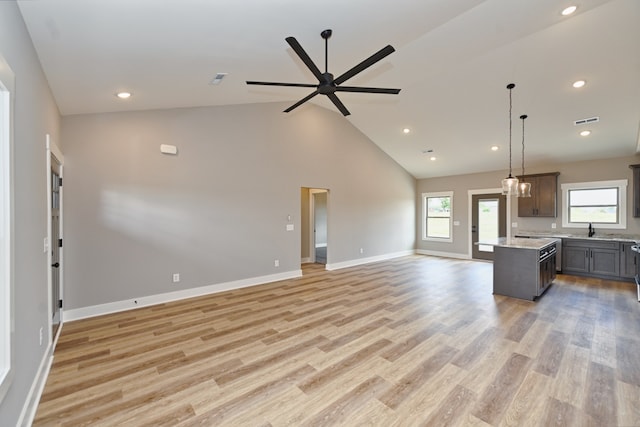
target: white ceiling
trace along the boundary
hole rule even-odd
[[[246,86],[245,80],[318,83],[284,40],[293,35],[323,72],[324,68],[324,43],[319,33],[328,27],[334,31],[329,43],[329,71],[338,76],[389,43],[397,51],[343,84],[403,89],[399,95],[343,93],[337,94],[352,114],[346,118],[416,178],[508,169],[508,82],[517,84],[513,92],[513,173],[520,173],[521,139],[520,115],[526,112],[526,165],[633,155],[638,150],[640,117],[640,0],[327,0],[321,1],[295,0],[17,0],[62,115],[146,109],[275,102],[274,108],[285,108],[312,92],[308,88]],[[574,120],[599,116],[600,122],[587,126],[575,127]],[[338,112],[325,96],[316,96],[311,102]],[[571,4],[579,5],[576,14],[562,17],[559,11]],[[229,73],[219,86],[208,84],[218,72]],[[132,91],[134,96],[125,102],[113,95],[122,90]],[[584,89],[574,90],[570,84],[579,78],[588,81]],[[589,138],[577,135],[585,127],[593,131]],[[436,162],[422,153],[431,148]],[[304,105],[288,114],[292,121]],[[501,147],[496,153],[489,148],[495,144]]]

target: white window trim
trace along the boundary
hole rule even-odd
[[[14,202],[13,179],[13,110],[15,94],[15,76],[0,53],[0,100],[1,104],[0,109],[0,154],[0,243],[1,247],[0,256],[0,396],[0,403],[6,394],[11,384],[15,369],[14,358],[15,353],[13,345],[15,337],[14,312],[14,264],[14,244],[13,240],[14,232],[14,219],[13,210]]]
[[[453,241],[453,216],[454,212],[453,205],[453,191],[445,191],[443,192],[436,192],[422,193],[422,240],[425,241],[452,243]],[[449,238],[427,237],[426,221],[427,217],[427,208],[426,199],[432,197],[450,197],[451,203],[450,205]]]
[[[579,183],[567,183],[561,184],[562,198],[562,224],[563,228],[585,228],[584,224],[569,223],[569,190],[608,188],[618,187],[619,222],[617,224],[592,222],[593,226],[602,229],[627,229],[627,190],[628,180],[611,180],[609,181],[581,182]]]

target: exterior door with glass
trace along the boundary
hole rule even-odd
[[[506,197],[498,192],[494,194],[478,194],[472,196],[472,258],[476,259],[493,260],[493,246],[481,244],[477,242],[488,242],[506,236]]]

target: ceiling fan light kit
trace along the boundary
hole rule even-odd
[[[349,111],[340,100],[337,96],[335,92],[353,92],[387,94],[398,94],[400,89],[381,88],[353,86],[340,86],[344,82],[378,62],[396,50],[389,44],[335,79],[333,74],[328,72],[328,40],[332,34],[332,30],[326,29],[319,34],[325,41],[325,73],[321,72],[302,47],[294,37],[288,37],[285,39],[298,56],[318,80],[318,84],[293,83],[289,83],[254,81],[247,81],[247,85],[256,85],[302,87],[316,88],[313,92],[283,111],[288,113],[319,94],[326,95],[344,116],[350,115]]]

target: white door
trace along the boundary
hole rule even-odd
[[[47,177],[48,191],[47,197],[49,218],[48,223],[48,237],[47,235],[49,253],[47,258],[49,262],[49,291],[50,317],[53,341],[55,341],[62,319],[63,285],[63,188],[63,154],[51,140],[48,134],[46,140],[47,154],[47,163],[48,173]]]

